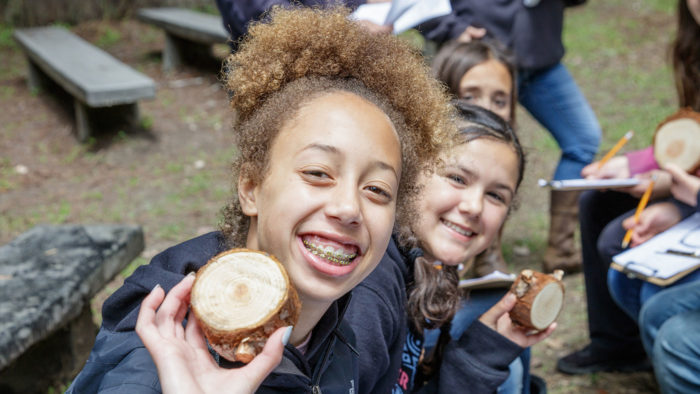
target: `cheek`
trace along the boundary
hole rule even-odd
[[[508,211],[506,207],[502,206],[492,205],[488,205],[487,209],[482,216],[483,218],[486,230],[486,234],[491,242],[495,237],[504,223],[507,216]]]

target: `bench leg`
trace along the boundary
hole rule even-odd
[[[86,105],[75,98],[74,103],[76,122],[76,127],[77,137],[80,142],[86,142],[91,134],[90,123],[88,113],[88,109]]]
[[[167,32],[165,34],[165,47],[163,53],[163,71],[168,72],[177,69],[181,65],[183,61],[182,44],[180,39]]]
[[[46,84],[47,77],[44,73],[34,62],[27,58],[28,68],[28,86],[31,92],[37,92],[43,89]]]

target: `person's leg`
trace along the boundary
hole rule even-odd
[[[608,289],[612,298],[615,302],[629,317],[635,321],[637,320],[642,303],[641,300],[641,294],[644,283],[641,279],[630,278],[625,274],[611,268],[608,272]]]
[[[654,344],[652,357],[656,378],[662,393],[700,393],[700,329],[700,309],[692,312],[682,313],[671,318],[664,323],[659,331]]]
[[[621,228],[619,221],[606,227],[611,222],[628,211],[636,207],[638,200],[625,193],[606,191],[585,191],[579,201],[580,210],[579,215],[584,276],[586,292],[589,332],[591,343],[586,347],[559,359],[557,369],[565,373],[576,374],[610,370],[618,366],[608,364],[610,355],[629,354],[634,357],[643,358],[644,353],[639,337],[636,323],[625,314],[613,301],[607,287],[607,273],[611,260],[606,256],[601,256],[598,252],[599,239],[604,239],[603,229],[614,230],[615,225]],[[631,362],[629,367],[634,367],[637,362]]]
[[[670,318],[675,315],[689,311],[700,309],[700,270],[697,270],[684,278],[681,282],[677,282],[673,287],[667,288],[655,295],[650,297],[643,305],[639,315],[639,324],[641,337],[645,348],[650,356],[654,346],[654,341],[662,325]]]
[[[552,179],[567,179],[580,178],[581,169],[586,165],[592,162],[598,149],[601,136],[601,130],[595,115],[592,109],[573,78],[564,65],[560,63],[552,67],[542,70],[526,73],[519,80],[518,100],[537,121],[545,127],[557,142],[562,151],[562,156]]]

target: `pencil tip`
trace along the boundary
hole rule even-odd
[[[629,131],[625,134],[625,138],[628,139],[629,139],[634,135],[634,131],[631,130]]]

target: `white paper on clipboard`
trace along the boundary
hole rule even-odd
[[[651,281],[655,279],[663,281],[673,278],[680,274],[686,273],[700,266],[700,258],[691,256],[700,252],[700,212],[695,214],[638,246],[627,250],[613,257],[613,265],[617,265],[616,269],[634,276]],[[679,255],[679,253],[688,253],[688,256]]]
[[[544,179],[540,179],[538,183],[540,187],[550,187],[555,190],[577,190],[600,189],[611,189],[637,186],[642,180],[635,178],[620,178],[618,179],[578,179],[556,180],[548,181]]]

